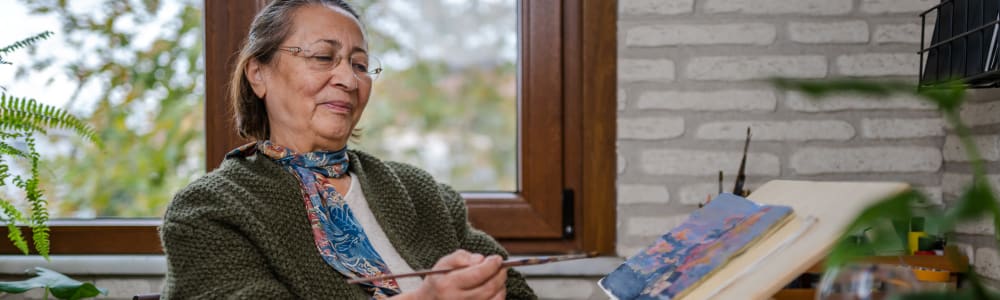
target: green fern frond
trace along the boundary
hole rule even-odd
[[[29,253],[28,246],[16,224],[19,222],[24,222],[23,216],[10,202],[5,199],[0,198],[0,208],[7,217],[4,221],[7,223],[8,233],[7,237],[22,253],[27,254]]]
[[[0,155],[7,155],[20,157],[25,158],[29,158],[29,154],[8,144],[4,142],[0,141]],[[0,159],[0,167],[5,175],[7,168],[6,170],[7,165],[2,163],[2,159]],[[4,177],[0,173],[0,183]]]
[[[24,48],[29,46],[41,40],[47,39],[55,33],[50,31],[45,31],[39,34],[24,39],[16,42],[3,48],[0,48],[0,54],[8,54],[18,49]]]
[[[48,217],[47,202],[43,197],[41,188],[39,186],[39,164],[40,156],[37,152],[34,138],[27,136],[26,141],[30,159],[30,178],[24,182],[23,189],[26,193],[26,197],[31,206],[31,214],[30,221],[35,249],[44,257],[48,258],[49,250],[49,229],[47,225]]]
[[[16,130],[45,133],[45,128],[54,128],[71,129],[81,136],[100,146],[101,145],[94,130],[80,119],[62,109],[37,102],[33,99],[14,97],[0,92],[0,130]]]

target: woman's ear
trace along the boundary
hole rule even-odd
[[[247,66],[245,70],[245,75],[251,86],[251,87],[258,98],[264,99],[266,94],[266,86],[263,78],[264,78],[263,70],[260,63],[255,59],[251,59],[247,62]]]

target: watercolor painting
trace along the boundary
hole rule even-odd
[[[659,238],[655,243],[627,260],[614,271],[599,282],[601,288],[617,299],[675,299],[680,297],[726,263],[733,257],[741,253],[753,243],[782,225],[792,215],[792,208],[785,206],[760,205],[749,200],[732,194],[721,194],[702,208],[692,213],[685,222]]]

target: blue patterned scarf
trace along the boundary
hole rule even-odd
[[[336,191],[327,178],[339,178],[347,175],[349,163],[346,147],[338,151],[319,151],[297,154],[290,150],[267,141],[245,145],[235,150],[247,155],[252,154],[254,148],[272,159],[296,177],[299,181],[316,245],[323,259],[338,272],[349,278],[372,277],[390,273],[386,263],[376,251],[341,194]],[[361,284],[375,298],[380,299],[399,294],[401,290],[395,280],[390,279]]]

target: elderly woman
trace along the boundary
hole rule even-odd
[[[518,272],[500,266],[506,251],[493,239],[468,225],[463,199],[453,189],[435,182],[428,174],[412,166],[385,161],[346,147],[370,97],[372,83],[381,70],[368,53],[366,35],[357,13],[341,0],[274,0],[254,19],[233,76],[231,97],[240,136],[255,141],[229,152],[221,166],[179,192],[166,212],[161,233],[169,268],[163,292],[164,298],[351,299],[387,298],[412,299],[472,299],[535,298]],[[440,275],[348,285],[346,279],[371,277],[428,268],[439,269],[460,267],[464,269]]]

